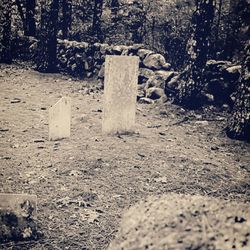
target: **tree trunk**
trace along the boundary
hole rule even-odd
[[[11,49],[11,17],[12,1],[8,0],[1,0],[0,5],[0,63],[10,63],[12,62]]]
[[[239,33],[240,24],[241,20],[240,19],[235,12],[235,10],[241,0],[230,0],[229,7],[228,16],[226,24],[226,35],[224,47],[224,58],[227,60],[232,60],[232,58],[236,49],[238,49],[239,45],[237,42],[238,33]]]
[[[63,39],[69,38],[69,32],[71,28],[72,20],[72,0],[63,0],[62,3],[62,13],[63,17],[62,24],[62,33]]]
[[[116,22],[117,20],[117,16],[119,8],[120,5],[119,0],[111,0],[110,5],[111,14],[112,22]]]
[[[24,32],[25,34],[26,28],[26,24],[25,17],[22,4],[20,1],[21,0],[15,0],[19,14],[21,18]]]
[[[223,0],[219,0],[218,7],[218,17],[216,26],[215,37],[214,50],[213,48],[214,52],[214,57],[217,58],[218,47],[219,43],[219,37],[220,25],[221,21],[222,9]]]
[[[99,42],[103,42],[104,38],[103,37],[101,26],[101,20],[103,4],[103,0],[95,0],[94,3],[93,17],[92,30],[92,34],[97,38]]]
[[[142,32],[144,24],[145,16],[146,15],[143,4],[141,2],[137,1],[138,2],[135,1],[131,7],[129,14],[130,21],[129,24],[129,29],[132,34],[132,38],[131,38],[134,43],[142,43],[143,39]],[[152,33],[154,33],[155,28],[155,19],[153,16],[153,20],[151,28]],[[152,41],[154,44],[154,34],[152,36],[153,41]]]
[[[34,36],[36,35],[36,31],[35,14],[36,0],[26,0],[26,26],[25,24],[26,29],[24,34],[28,36]]]
[[[250,40],[249,40],[247,45],[245,54],[246,56],[243,64],[242,73],[239,82],[238,89],[234,106],[232,114],[228,120],[227,133],[229,137],[236,139],[238,139],[250,141]]]
[[[42,5],[41,16],[41,28],[38,45],[37,64],[37,70],[41,72],[57,72],[57,38],[58,22],[58,18],[59,0],[45,0]]]
[[[180,104],[187,106],[192,107],[197,105],[199,95],[204,86],[204,83],[202,79],[202,74],[208,57],[210,46],[211,46],[210,41],[211,29],[214,17],[214,0],[196,0],[196,9],[194,13],[192,18],[191,29],[191,37],[187,44],[187,52],[189,57],[187,65],[184,71],[181,76],[181,81],[180,90],[176,101]]]

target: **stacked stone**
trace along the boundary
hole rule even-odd
[[[137,57],[138,55],[140,59],[139,82],[138,90],[139,88],[138,98],[139,102],[144,103],[150,103],[156,100],[160,100],[165,101],[166,99],[165,91],[166,85],[176,74],[175,72],[171,70],[171,64],[167,63],[163,55],[155,53],[153,51],[145,49],[139,49],[137,53]]]
[[[76,77],[84,78],[85,77],[90,77],[92,76],[94,67],[93,66],[93,62],[94,50],[92,45],[91,47],[88,43],[82,42],[71,41],[63,40],[58,40],[57,54],[59,71],[64,72],[65,72]]]

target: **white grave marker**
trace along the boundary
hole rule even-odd
[[[106,56],[105,62],[104,97],[104,108],[102,130],[104,134],[128,133],[132,132],[133,134],[135,127],[136,100],[137,94],[138,73],[139,67],[139,57],[135,56]]]
[[[23,216],[26,217],[29,212],[29,216],[33,218],[36,218],[37,214],[37,197],[36,195],[22,194],[14,194],[4,193],[0,193],[0,211],[10,211],[21,217]]]
[[[49,140],[56,140],[65,138],[70,137],[70,133],[71,115],[71,98],[69,97],[62,97],[58,102],[49,109]]]

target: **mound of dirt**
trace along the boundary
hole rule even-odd
[[[139,203],[132,207],[124,214],[120,230],[116,238],[111,244],[108,249],[113,250],[121,249],[125,250],[155,249],[159,250],[174,249],[249,249],[250,231],[250,210],[248,204],[240,203],[195,195],[166,194],[160,197],[150,197],[145,201]]]

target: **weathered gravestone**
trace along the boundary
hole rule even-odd
[[[104,134],[120,134],[133,133],[135,128],[136,99],[137,93],[138,72],[139,68],[139,57],[133,56],[106,56],[105,63],[104,95],[104,110],[103,119],[102,130]]]
[[[8,211],[12,212],[17,216],[23,217],[36,218],[37,214],[37,197],[36,195],[22,194],[18,194],[0,193],[0,211]]]
[[[70,137],[70,133],[71,115],[71,98],[69,97],[62,97],[58,102],[49,109],[49,140],[57,140],[65,138]]]

